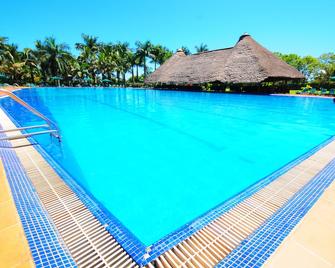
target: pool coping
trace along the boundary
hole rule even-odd
[[[150,246],[149,248],[142,243],[106,209],[93,197],[84,190],[60,165],[49,156],[39,144],[35,144],[34,147],[55,170],[59,175],[81,199],[83,203],[87,205],[89,209],[96,217],[102,225],[107,224],[112,227],[108,229],[112,236],[116,238],[120,244],[133,258],[138,264],[143,265],[147,264],[163,253],[208,224],[237,204],[246,198],[252,195],[256,192],[299,163],[303,161],[311,155],[334,140],[335,137],[331,137],[304,154],[298,157],[269,175],[261,179],[252,185],[223,202],[207,212],[179,228]],[[3,109],[2,109],[15,125],[19,126],[15,120]],[[35,143],[34,138],[28,138],[30,142]]]

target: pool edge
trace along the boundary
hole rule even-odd
[[[252,187],[256,191],[260,189],[277,178],[281,174],[285,172],[297,164],[303,161],[311,155],[333,141],[334,141],[334,137],[332,137],[327,140],[291,162],[271,174],[260,180],[243,191],[237,194],[233,197],[219,205],[215,208],[198,217],[190,223],[180,228],[180,231],[176,231],[161,240],[166,240],[162,243],[168,243],[168,247],[163,250],[164,252],[171,248],[178,243],[202,228],[214,220],[222,214],[243,200],[241,197],[245,198],[256,192],[250,191]],[[151,251],[148,258],[144,261],[138,260],[139,264],[145,265],[154,259],[162,253],[158,251],[155,251],[155,247],[159,247],[162,245],[156,242],[152,247]],[[34,146],[37,151],[45,158],[49,158],[50,159],[45,159],[51,166],[61,168],[56,162],[52,163],[53,159],[48,156],[46,152],[42,152],[43,148],[39,146]],[[174,236],[178,233],[185,231],[185,228],[189,228],[190,233],[182,234],[178,239],[174,239],[172,243],[169,239],[170,236]],[[63,172],[55,170],[58,174]],[[231,204],[227,205],[227,202],[233,202]],[[235,203],[230,200],[233,199],[236,201]],[[142,256],[144,252],[142,250],[141,254]],[[85,195],[85,191],[81,189],[84,193]],[[63,178],[67,183],[67,180]],[[101,208],[98,203],[99,208]]]

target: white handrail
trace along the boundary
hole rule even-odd
[[[44,120],[48,125],[50,129],[54,128],[57,132],[57,134],[53,133],[53,135],[59,139],[60,137],[59,133],[59,129],[57,125],[51,120],[38,111],[20,98],[8,90],[1,88],[0,87],[0,92],[4,93],[6,95],[26,108],[34,114]]]

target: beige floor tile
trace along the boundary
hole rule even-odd
[[[11,195],[9,187],[6,180],[6,177],[3,170],[2,169],[1,162],[0,164],[0,205],[3,202],[7,201],[11,199]]]
[[[327,223],[335,228],[335,203],[332,202],[323,196],[322,196],[319,201],[317,206],[315,206],[315,207],[308,216],[308,217],[316,220],[320,220],[320,219],[325,223]]]
[[[332,265],[321,258],[309,252],[293,241],[291,239],[290,241],[286,241],[287,243],[284,248],[279,248],[276,252],[276,256],[271,259],[263,266],[269,268],[325,268],[332,267]]]
[[[4,202],[0,203],[0,231],[3,229],[16,224],[18,220],[18,218],[15,206],[11,201],[6,201],[8,202]]]
[[[14,267],[17,268],[31,268],[35,267],[35,266],[32,260],[28,261],[25,261],[21,263]]]
[[[299,243],[313,252],[318,255],[335,265],[335,227],[328,223],[322,218],[318,219],[315,217],[310,217],[304,221],[300,226],[302,228],[297,228],[294,234],[294,239]]]
[[[0,205],[3,202],[10,200],[10,195],[9,191],[6,186],[6,184],[2,181],[0,179]]]
[[[11,226],[0,232],[0,262],[3,266],[1,267],[14,267],[17,265],[30,260],[30,253],[28,248],[23,240],[24,235],[22,232],[21,226],[18,223],[17,225]]]
[[[318,268],[327,267],[335,267],[335,182],[333,182],[323,194],[317,202],[303,219],[283,242],[277,250],[268,260],[263,267],[304,267]]]
[[[25,237],[17,211],[13,201],[8,183],[4,173],[3,167],[1,161],[0,162],[0,222],[0,267],[8,268],[13,267],[35,267],[31,256],[29,247]]]

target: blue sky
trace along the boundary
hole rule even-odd
[[[126,41],[133,45],[136,40],[150,40],[154,43],[160,43],[174,50],[184,45],[194,51],[194,46],[203,42],[207,44],[210,49],[214,49],[232,46],[243,32],[248,32],[258,41],[272,51],[288,52],[316,56],[326,52],[334,52],[335,48],[335,0],[282,0],[278,1],[268,0],[192,0],[171,0],[167,1],[151,0],[97,0],[93,1],[83,0],[1,0],[1,12],[0,35],[8,37],[11,42],[18,44],[20,48],[33,47],[35,39],[42,39],[47,36],[54,36],[58,41],[66,43],[73,47],[74,43],[79,42],[81,33],[85,33],[98,36],[100,40],[105,42]]]

